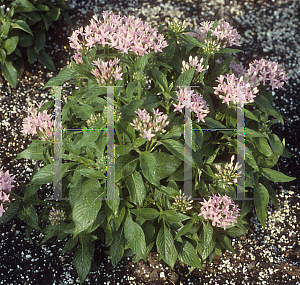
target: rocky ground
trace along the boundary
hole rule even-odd
[[[94,13],[101,14],[102,10],[110,10],[133,15],[153,24],[174,18],[189,20],[190,24],[197,24],[205,20],[224,19],[236,28],[242,36],[243,45],[239,48],[246,52],[238,57],[246,65],[254,59],[268,58],[283,64],[288,72],[289,80],[282,90],[274,91],[274,101],[281,113],[292,120],[283,127],[275,124],[274,131],[281,138],[285,137],[290,151],[296,155],[291,159],[281,159],[278,164],[278,170],[290,176],[298,177],[294,182],[282,184],[273,184],[280,201],[280,209],[276,211],[271,205],[268,209],[267,229],[262,229],[257,219],[249,216],[251,229],[247,235],[231,240],[237,256],[227,252],[211,264],[207,264],[204,271],[196,270],[186,277],[189,268],[179,263],[172,271],[162,261],[158,262],[155,253],[149,254],[147,263],[140,261],[133,265],[131,258],[124,258],[114,270],[102,245],[97,243],[91,272],[84,284],[253,284],[300,284],[300,240],[298,219],[300,210],[300,205],[298,184],[300,175],[298,143],[299,125],[298,109],[299,105],[299,41],[299,1],[229,1],[225,0],[205,1],[150,1],[146,3],[141,1],[115,1],[86,0],[69,2],[74,7],[70,14],[75,28],[86,24]],[[65,240],[58,243],[51,239],[44,245],[40,245],[44,235],[36,234],[31,243],[25,236],[25,224],[15,217],[8,224],[0,226],[0,284],[79,284],[75,268],[72,264],[74,252],[61,255]],[[14,160],[15,156],[30,144],[30,140],[21,136],[22,122],[26,115],[25,111],[30,105],[53,99],[48,91],[41,89],[49,79],[57,73],[50,72],[38,64],[26,64],[23,75],[16,89],[10,88],[0,76],[0,147],[1,165],[17,177],[17,192],[21,181],[26,183],[33,169],[34,163],[25,159]],[[58,69],[66,65],[73,51],[68,46],[68,37],[72,30],[65,23],[55,31],[51,31],[46,50],[51,54]],[[50,187],[45,186],[44,191],[49,192]]]

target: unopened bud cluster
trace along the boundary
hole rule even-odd
[[[49,220],[53,226],[56,225],[60,225],[61,221],[64,221],[66,217],[65,218],[65,214],[63,210],[55,210],[53,206],[52,209],[52,210],[49,215]]]
[[[235,158],[234,154],[231,158],[231,162],[229,165],[228,162],[225,166],[225,169],[222,170],[220,165],[216,165],[217,169],[219,170],[219,174],[215,174],[219,180],[223,185],[224,190],[225,188],[225,184],[233,185],[231,184],[235,183],[236,185],[237,181],[237,177],[241,174],[241,170],[239,173],[236,173],[239,168],[243,166],[238,164],[237,162],[235,166],[233,166],[234,156]]]
[[[191,196],[188,197],[184,195],[182,195],[182,190],[180,190],[180,195],[175,197],[175,201],[172,205],[171,207],[174,211],[178,212],[185,213],[192,208],[191,204],[193,203],[193,200],[191,200]]]

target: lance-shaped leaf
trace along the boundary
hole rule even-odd
[[[157,166],[157,162],[154,155],[152,153],[148,152],[141,152],[139,158],[140,164],[142,171],[143,174],[148,181],[154,185],[158,187],[159,187],[159,180],[156,174]]]

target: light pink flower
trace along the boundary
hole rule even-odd
[[[202,97],[197,93],[194,94],[194,90],[187,90],[187,88],[181,89],[181,87],[180,86],[179,91],[176,91],[178,98],[179,104],[173,104],[174,108],[175,107],[174,111],[178,111],[182,112],[182,108],[187,107],[187,108],[191,107],[191,111],[193,111],[197,117],[199,123],[201,119],[201,121],[205,123],[204,118],[209,113],[209,109],[206,103]],[[190,98],[190,101],[187,100],[187,98]]]
[[[212,87],[215,89],[215,94],[219,96],[220,99],[223,99],[223,103],[229,104],[231,101],[233,104],[237,104],[237,102],[240,102],[242,106],[246,103],[254,102],[254,99],[259,90],[255,87],[253,88],[251,84],[242,77],[238,78],[233,74],[231,75],[220,75],[217,80],[220,84],[216,87]],[[244,97],[244,100],[241,99]]]
[[[215,22],[211,21],[206,21],[208,22],[204,22],[200,23],[201,27],[199,28],[195,28],[194,31],[198,33],[199,34],[197,34],[193,32],[188,33],[188,35],[196,37],[197,41],[203,42],[205,38],[206,40],[207,34],[210,30],[211,31],[213,36],[221,43],[223,43],[222,48],[226,48],[224,47],[229,46],[235,45],[240,46],[241,44],[239,43],[240,37],[236,29],[233,28],[228,22],[224,21],[219,21],[215,30],[212,29],[213,23]]]
[[[11,191],[12,185],[10,184],[17,181],[14,180],[15,176],[10,175],[8,169],[4,174],[3,170],[3,166],[0,170],[0,191],[4,190],[8,190]]]
[[[122,69],[118,65],[118,64],[120,60],[117,58],[113,59],[115,60],[110,60],[109,62],[105,62],[100,59],[96,60],[98,61],[93,61],[93,66],[94,64],[97,68],[92,70],[91,73],[96,77],[97,81],[100,86],[111,85],[117,81],[117,80],[121,80],[122,78],[123,73],[121,73]]]
[[[166,114],[162,115],[161,116],[162,112],[159,112],[159,109],[155,110],[154,108],[153,110],[154,114],[154,118],[148,114],[147,110],[146,109],[142,110],[138,109],[138,111],[135,111],[139,117],[139,121],[138,118],[134,119],[133,123],[130,123],[135,129],[139,131],[143,134],[143,138],[147,138],[150,141],[152,137],[159,133],[164,133],[167,131],[164,129],[169,123],[170,122],[165,120],[167,120],[167,116]]]
[[[202,206],[199,215],[203,215],[204,219],[210,219],[213,226],[222,227],[226,231],[226,226],[232,223],[232,227],[237,221],[237,216],[239,216],[238,212],[239,210],[234,202],[227,196],[220,196],[222,195],[216,196],[214,193],[207,202],[204,198],[204,202],[199,202]]]
[[[96,15],[90,20],[90,25],[85,27],[85,33],[82,29],[74,31],[71,37],[69,37],[70,41],[70,46],[79,52],[82,48],[84,46],[89,49],[98,43],[104,47],[107,43],[111,48],[119,49],[121,53],[127,53],[132,52],[140,56],[153,51],[158,52],[168,45],[162,34],[158,35],[156,30],[146,23],[145,24],[139,19],[135,19],[134,17],[130,16],[121,17],[120,15],[115,15],[111,12],[103,11],[103,23],[98,19]],[[81,35],[82,41],[77,37]]]
[[[54,121],[50,115],[48,115],[46,109],[42,112],[40,112],[36,109],[32,107],[30,107],[26,112],[31,115],[26,118],[25,119],[23,123],[23,130],[21,131],[24,135],[29,134],[34,135],[38,133],[39,132],[44,135],[41,139],[45,141],[49,139],[53,140],[55,138],[53,137],[54,131]],[[41,107],[42,103],[38,106],[38,110]]]

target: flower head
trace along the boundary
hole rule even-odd
[[[237,206],[230,197],[226,196],[220,196],[222,195],[216,196],[214,193],[207,202],[204,198],[204,202],[200,202],[201,206],[202,205],[200,214],[198,215],[204,217],[204,219],[210,219],[213,226],[222,227],[226,231],[226,226],[231,224],[234,225],[237,221],[237,216],[239,216],[238,212],[239,210]]]
[[[235,167],[234,165],[233,167],[234,156],[235,158],[234,154],[231,158],[231,162],[229,165],[228,162],[225,166],[225,169],[222,170],[220,165],[216,165],[217,169],[219,170],[219,174],[215,174],[218,179],[222,184],[223,182],[223,187],[225,190],[225,184],[233,185],[231,184],[235,183],[236,185],[237,181],[237,176],[238,178],[241,173],[241,171],[237,173],[236,173],[239,168],[243,166],[241,165],[237,165],[240,163],[236,163]]]
[[[160,51],[161,52],[163,48],[167,46],[167,42],[164,39],[164,35],[158,35],[156,30],[146,23],[143,23],[140,19],[136,19],[132,16],[121,17],[120,15],[115,15],[111,12],[107,13],[105,10],[103,13],[103,22],[101,22],[95,14],[90,21],[90,25],[86,26],[83,33],[82,28],[73,32],[72,36],[69,38],[70,42],[70,46],[78,52],[85,50],[90,50],[93,46],[98,44],[103,46],[107,45],[118,50],[122,53],[127,53],[132,52],[137,55],[141,56],[152,51],[156,52]]]
[[[121,69],[122,68],[118,66],[118,64],[120,60],[117,58],[113,59],[115,60],[110,60],[109,62],[105,62],[100,59],[96,60],[98,61],[93,61],[93,66],[94,64],[97,68],[92,70],[91,73],[96,77],[97,81],[100,86],[111,85],[115,82],[115,81],[123,79],[122,78],[123,73],[120,73]]]
[[[2,216],[5,211],[3,204],[7,202],[9,203],[10,202],[9,198],[10,194],[8,194],[4,191],[11,191],[12,187],[13,187],[11,183],[16,182],[14,179],[16,177],[10,175],[8,169],[4,174],[3,168],[3,166],[0,170],[0,211],[0,217]]]
[[[194,32],[187,33],[190,35],[196,37],[197,41],[204,42],[207,37],[208,32],[211,32],[211,35],[215,38],[211,41],[207,40],[206,44],[207,46],[207,50],[211,49],[213,46],[215,51],[216,50],[228,46],[236,45],[238,46],[242,45],[239,43],[240,36],[237,31],[237,30],[232,27],[228,22],[224,21],[219,21],[215,29],[212,29],[214,21],[207,21],[205,22],[200,23],[201,27],[200,28],[196,28],[195,27]]]
[[[199,60],[197,56],[194,58],[191,56],[189,56],[189,61],[187,64],[183,59],[182,64],[183,65],[182,72],[183,72],[191,68],[192,67],[196,67],[195,71],[198,73],[202,72],[203,71],[208,70],[209,66],[208,64],[204,70],[204,65],[202,65],[204,58],[201,58],[199,63]]]
[[[139,120],[138,118],[134,119],[133,123],[131,123],[132,126],[143,134],[143,138],[147,138],[150,141],[152,137],[153,137],[157,134],[161,133],[165,133],[167,131],[163,128],[166,127],[169,123],[170,122],[165,120],[167,120],[167,116],[166,114],[162,115],[162,112],[159,112],[159,109],[155,110],[154,108],[153,110],[154,114],[154,118],[149,115],[146,109],[142,110],[138,109],[138,111],[135,111],[139,117]]]
[[[191,200],[191,196],[189,197],[182,195],[182,191],[180,189],[180,195],[175,197],[175,200],[171,207],[174,211],[179,211],[177,212],[185,213],[192,208],[191,204],[193,203],[193,200]]]
[[[175,107],[174,111],[178,111],[182,112],[182,109],[185,107],[189,108],[190,107],[197,117],[199,123],[201,119],[201,121],[205,123],[204,118],[209,113],[209,109],[206,103],[202,97],[197,93],[194,94],[194,90],[188,90],[187,88],[183,89],[182,90],[180,86],[179,91],[176,91],[178,98],[179,104],[173,104],[174,108]]]
[[[52,209],[49,214],[49,219],[52,225],[58,225],[62,222],[60,221],[64,221],[66,217],[65,216],[65,212],[62,210],[55,210],[53,206]]]
[[[220,75],[218,78],[219,85],[217,87],[213,87],[215,90],[215,94],[219,96],[220,99],[223,99],[223,103],[230,104],[228,103],[233,102],[233,104],[237,104],[237,102],[240,102],[242,106],[246,103],[254,102],[255,94],[258,93],[258,88],[254,87],[246,80],[242,77],[238,78],[233,74],[231,75]]]
[[[25,119],[23,123],[23,130],[21,131],[24,135],[29,134],[34,135],[39,133],[43,135],[42,140],[46,141],[47,139],[53,140],[54,126],[54,120],[50,117],[52,116],[48,115],[46,109],[42,112],[40,112],[36,109],[32,107],[30,107],[26,112],[31,115],[26,118]],[[41,107],[42,103],[40,103],[39,108]]]

